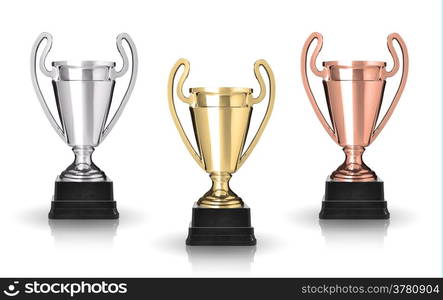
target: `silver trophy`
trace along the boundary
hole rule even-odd
[[[51,63],[52,69],[48,70],[45,64],[46,58],[52,46],[53,38],[49,33],[41,33],[33,46],[31,57],[31,72],[33,85],[41,105],[50,123],[58,134],[72,149],[75,155],[74,162],[56,178],[55,191],[49,218],[54,219],[114,219],[119,217],[113,195],[112,181],[92,161],[91,157],[95,147],[99,145],[107,136],[121,115],[134,87],[137,75],[138,61],[136,47],[128,34],[122,33],[117,36],[116,44],[123,61],[123,67],[117,72],[115,62],[101,61],[55,61]],[[122,45],[123,39],[127,43],[131,52],[131,78],[123,98],[114,115],[107,124],[108,117],[111,105],[116,79],[126,74],[129,68],[129,59]],[[44,75],[51,78],[55,97],[55,101],[60,121],[60,125],[48,107],[39,84],[37,74],[37,56],[41,45],[46,39],[46,44],[38,61],[38,67]]]

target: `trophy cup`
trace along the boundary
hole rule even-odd
[[[386,62],[366,61],[329,61],[323,62],[323,70],[318,70],[316,66],[316,59],[322,47],[323,41],[322,35],[318,33],[312,33],[305,43],[301,54],[301,70],[304,87],[314,110],[322,125],[334,141],[343,148],[346,156],[344,163],[327,178],[325,193],[320,214],[320,219],[389,219],[389,214],[384,196],[383,181],[362,161],[362,155],[366,147],[372,143],[387,123],[397,105],[405,86],[408,73],[408,54],[406,46],[399,34],[394,33],[389,35],[387,39],[388,49],[392,56],[394,64],[390,71],[386,71]],[[310,69],[317,76],[323,78],[323,83],[331,124],[327,122],[318,105],[311,89],[307,75],[307,55],[311,44],[316,38],[317,43],[310,60]],[[377,125],[385,87],[386,79],[395,75],[399,69],[399,60],[393,45],[393,40],[397,41],[402,51],[403,65],[400,83],[393,100],[385,115]]]
[[[120,71],[115,70],[116,62],[94,61],[58,61],[52,62],[52,69],[48,70],[45,65],[46,58],[52,46],[52,36],[48,33],[42,33],[37,39],[33,47],[31,55],[31,72],[33,85],[42,107],[50,123],[58,134],[72,149],[75,155],[75,161],[57,177],[55,184],[55,190],[49,215],[49,219],[117,219],[119,216],[113,196],[113,182],[92,161],[91,157],[95,147],[99,145],[107,136],[119,118],[127,102],[134,87],[137,73],[137,54],[135,46],[131,38],[125,33],[118,35],[116,43],[119,52],[123,60],[123,65]],[[128,43],[132,56],[132,69],[129,83],[121,102],[110,122],[106,125],[113,96],[115,80],[127,73],[129,66],[128,58],[122,44],[123,39]],[[51,78],[59,117],[60,126],[52,114],[45,100],[37,78],[37,56],[41,43],[46,39],[46,45],[39,60],[39,68],[44,75]]]
[[[180,58],[171,70],[168,85],[168,98],[171,114],[180,135],[186,147],[199,166],[209,174],[212,181],[212,187],[193,205],[192,218],[186,245],[255,245],[256,241],[251,223],[250,210],[243,202],[241,198],[230,189],[229,181],[233,173],[239,169],[255,147],[269,120],[275,99],[275,86],[273,73],[266,61],[262,60],[257,61],[254,66],[254,72],[261,89],[259,96],[254,99],[251,88],[234,88],[230,87],[212,88],[191,88],[189,98],[183,94],[183,85],[189,73],[190,68],[189,61]],[[189,105],[198,151],[194,149],[183,128],[176,111],[174,99],[174,88],[175,76],[182,65],[184,69],[178,82],[176,91],[179,99]],[[269,81],[269,99],[266,112],[256,134],[246,149],[245,145],[251,118],[253,105],[259,103],[265,98],[266,88],[264,81],[260,73],[260,66],[266,71]]]

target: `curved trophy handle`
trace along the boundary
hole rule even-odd
[[[108,124],[104,129],[101,137],[101,141],[103,141],[115,125],[115,124],[120,117],[129,99],[134,87],[136,80],[138,68],[138,59],[137,50],[133,41],[130,36],[126,33],[120,33],[117,37],[116,42],[117,48],[123,60],[123,64],[121,70],[117,71],[113,70],[111,74],[111,79],[113,80],[122,76],[125,75],[129,68],[129,61],[126,53],[123,47],[122,42],[124,40],[126,41],[130,49],[131,53],[131,58],[132,70],[130,80],[127,88],[118,108],[117,109],[114,115]]]
[[[370,143],[371,141],[371,144],[380,133],[390,118],[402,94],[408,77],[409,61],[408,51],[406,45],[401,37],[398,33],[391,33],[387,39],[387,43],[388,49],[392,56],[394,65],[390,71],[383,70],[382,75],[381,73],[383,79],[394,76],[398,72],[399,68],[399,60],[397,54],[393,45],[393,40],[396,40],[400,47],[402,54],[403,65],[401,79],[399,86],[393,99],[385,115],[379,124],[373,132]]]
[[[333,140],[338,144],[338,139],[336,134],[333,128],[327,121],[320,109],[310,86],[307,74],[307,57],[310,46],[315,39],[318,41],[310,60],[310,69],[316,76],[324,78],[328,76],[328,72],[326,68],[321,71],[317,69],[316,64],[316,60],[320,51],[321,51],[323,44],[323,36],[317,32],[313,32],[308,38],[304,44],[301,57],[301,74],[304,87],[315,113],[324,128]]]
[[[179,80],[176,91],[179,99],[188,104],[191,104],[191,99],[183,95],[183,86],[184,82],[189,75],[190,67],[189,61],[185,59],[181,58],[176,62],[171,71],[168,82],[168,102],[170,111],[176,127],[179,133],[181,138],[189,152],[194,159],[202,169],[205,169],[204,161],[199,153],[195,150],[190,141],[179,119],[176,109],[174,99],[174,87],[175,77],[180,67],[184,65],[184,70]]]
[[[259,83],[261,90],[257,98],[252,98],[252,103],[256,104],[262,101],[266,94],[266,87],[262,76],[260,72],[260,67],[264,68],[268,77],[269,89],[269,99],[266,111],[263,119],[259,127],[257,132],[249,145],[246,150],[241,156],[239,162],[238,168],[240,168],[249,156],[255,147],[259,140],[270,118],[275,100],[275,81],[273,73],[269,65],[265,60],[261,59],[256,61],[254,65],[254,72],[255,76]]]
[[[183,92],[183,85],[189,74],[190,69],[190,65],[189,61],[183,58],[182,58],[178,60],[173,68],[174,71],[175,69],[174,75],[174,77],[179,68],[183,65],[184,69],[182,74],[177,85],[176,93],[180,100],[190,105],[192,104],[192,100],[188,97],[185,96]],[[173,84],[175,82],[170,82]],[[172,76],[172,72],[171,70],[171,74]],[[173,80],[174,81],[174,78],[172,78]]]
[[[45,100],[37,78],[37,54],[41,44],[44,40],[48,40],[39,60],[39,68],[44,75],[52,78],[56,77],[56,69],[48,70],[45,65],[46,58],[52,46],[53,39],[51,34],[44,32],[39,35],[34,44],[31,53],[31,77],[34,88],[42,108],[44,112],[50,123],[62,140],[66,141],[65,133],[62,128],[57,122],[50,110]]]

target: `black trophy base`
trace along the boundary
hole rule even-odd
[[[324,199],[322,203],[322,208],[319,215],[320,219],[389,219],[390,215],[387,207],[387,203],[384,198],[384,190],[383,181],[379,180],[372,182],[336,182],[328,178],[326,182],[326,186]]]
[[[100,182],[66,182],[60,181],[58,177],[55,183],[55,190],[53,200],[51,204],[51,209],[49,213],[49,219],[119,219],[119,214],[116,205],[116,201],[113,200],[113,184],[111,180]]]
[[[251,224],[250,209],[246,205],[242,208],[206,208],[198,207],[195,202],[192,212],[192,221],[189,229],[189,233],[186,241],[186,245],[197,246],[251,246],[256,245],[256,240],[254,234],[254,230]]]

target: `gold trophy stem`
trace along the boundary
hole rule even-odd
[[[210,174],[210,177],[212,181],[212,186],[210,190],[197,202],[198,206],[202,207],[211,208],[239,208],[243,207],[243,200],[239,197],[230,189],[229,182],[232,176],[229,172],[215,172]]]
[[[331,179],[336,181],[351,182],[362,182],[377,181],[377,176],[363,161],[362,156],[365,149],[363,146],[352,145],[354,146],[345,146],[343,150],[346,156],[345,161],[337,170],[332,173]]]

